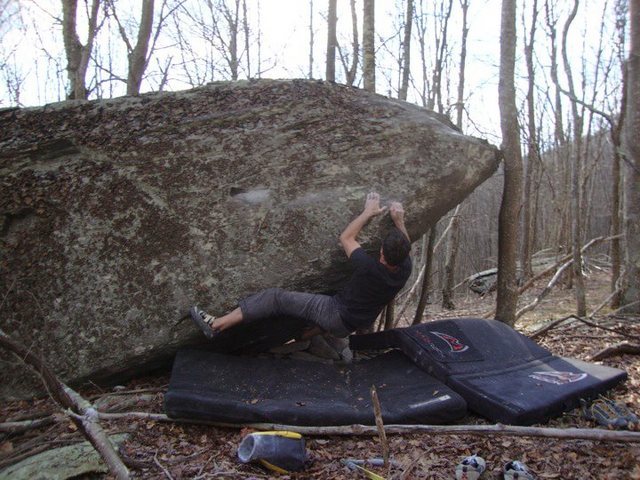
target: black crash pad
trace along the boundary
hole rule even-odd
[[[475,318],[461,318],[434,321],[415,326],[350,337],[350,345],[353,350],[378,349],[392,347],[399,348],[421,368],[449,386],[466,400],[470,410],[493,421],[509,424],[528,425],[545,421],[579,405],[579,398],[592,399],[628,378],[625,371],[572,359],[558,357],[502,322]]]
[[[314,425],[375,424],[370,395],[370,385],[376,385],[381,405],[383,420],[388,424],[442,424],[458,420],[466,414],[466,403],[460,396],[419,368],[399,352],[390,352],[372,359],[341,366],[299,360],[226,355],[200,350],[181,350],[175,358],[169,387],[165,397],[165,411],[169,417],[235,423],[268,422],[295,425]]]

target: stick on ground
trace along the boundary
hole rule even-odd
[[[377,391],[375,385],[372,385],[370,391],[372,402],[374,409],[375,420],[383,452],[384,465],[387,469],[389,465],[389,447],[388,442],[386,436],[385,429],[382,417],[380,403],[377,395]]]
[[[623,441],[640,443],[640,432],[622,431],[613,431],[597,428],[591,429],[565,428],[529,427],[496,424],[494,425],[385,425],[385,434],[429,433],[437,434],[493,436],[497,435],[508,436],[556,438],[570,440],[615,441]],[[173,419],[164,414],[141,412],[130,412],[126,413],[99,413],[99,417],[106,420],[127,418],[132,419],[143,419],[164,422],[209,425],[224,428],[242,429],[247,428],[259,430],[287,430],[310,436],[326,436],[337,435],[360,436],[375,436],[379,433],[376,426],[361,425],[329,426],[302,426],[266,423],[230,424],[230,423],[206,421],[193,419]]]
[[[598,361],[614,356],[625,354],[632,354],[636,355],[640,354],[640,345],[622,342],[601,350],[593,355],[591,358],[591,361]]]

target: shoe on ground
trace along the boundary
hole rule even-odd
[[[509,462],[504,466],[503,471],[503,476],[504,480],[534,480],[533,475],[529,471],[527,467],[523,463],[515,460]]]
[[[456,480],[477,480],[486,469],[486,464],[485,460],[477,455],[472,455],[462,460],[456,467]]]
[[[589,404],[581,399],[583,417],[588,420],[592,420],[609,429],[623,429],[627,428],[630,420],[632,420],[631,415],[635,416],[624,407],[630,416],[628,419],[623,413],[622,406],[604,398],[600,398]],[[637,421],[637,417],[634,419]]]

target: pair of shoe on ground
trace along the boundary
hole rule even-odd
[[[640,419],[628,409],[626,405],[622,403],[612,401],[603,397],[601,397],[590,404],[581,399],[581,403],[582,413],[584,418],[595,422],[610,429],[621,429],[636,430],[640,429]]]
[[[456,480],[477,480],[486,469],[486,464],[485,460],[477,455],[472,455],[464,459],[456,468]],[[518,461],[514,460],[505,464],[503,468],[503,478],[506,480],[533,480],[534,478],[525,465]]]

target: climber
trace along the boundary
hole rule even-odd
[[[251,321],[280,315],[296,317],[311,323],[314,327],[305,333],[305,338],[320,333],[327,332],[336,337],[342,338],[357,330],[365,329],[371,326],[384,307],[390,302],[405,284],[411,272],[412,264],[409,253],[411,248],[409,237],[404,224],[404,211],[401,202],[391,202],[388,209],[395,227],[388,232],[382,243],[377,259],[364,251],[357,239],[358,234],[371,218],[384,213],[388,207],[381,207],[379,193],[371,192],[367,196],[363,210],[344,230],[340,236],[340,242],[355,271],[347,282],[334,296],[288,291],[278,288],[269,288],[239,301],[237,308],[223,316],[216,318],[195,306],[190,309],[191,318],[210,340],[218,333],[245,321]]]

